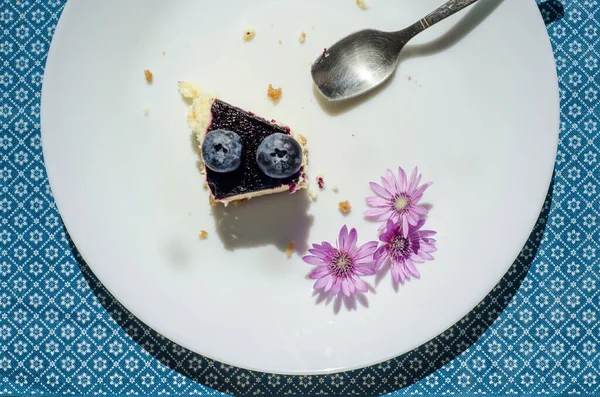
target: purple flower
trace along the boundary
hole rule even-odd
[[[416,225],[409,225],[405,228],[401,223],[390,220],[387,221],[385,232],[380,237],[380,241],[384,243],[374,252],[375,266],[376,271],[389,259],[391,263],[391,271],[393,280],[397,284],[411,279],[412,277],[419,278],[420,274],[416,268],[415,263],[422,263],[426,260],[431,260],[435,258],[430,254],[436,251],[435,240],[430,237],[437,233],[430,230],[420,230],[426,220],[423,219],[418,221]]]
[[[375,270],[370,266],[373,262],[373,254],[378,244],[376,240],[357,247],[357,231],[353,228],[349,231],[345,224],[340,231],[339,238],[334,248],[330,243],[313,244],[313,248],[308,250],[311,255],[304,256],[303,259],[306,263],[317,266],[310,275],[310,279],[316,279],[314,286],[315,290],[331,291],[331,294],[336,295],[341,291],[348,297],[355,294],[357,290],[363,292],[368,292],[368,285],[358,277],[375,274]]]
[[[374,182],[370,182],[370,186],[377,196],[367,198],[366,202],[371,208],[365,211],[364,215],[373,218],[378,221],[385,221],[390,219],[396,222],[402,221],[402,226],[406,229],[408,225],[416,225],[420,218],[425,217],[428,211],[424,206],[417,205],[424,192],[432,183],[426,183],[419,186],[421,175],[415,167],[409,179],[404,170],[399,167],[397,179],[392,171],[388,169],[385,177],[382,177],[382,186]]]

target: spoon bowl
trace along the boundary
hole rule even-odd
[[[479,0],[451,0],[417,22],[402,30],[395,32],[386,32],[370,29],[363,30],[353,33],[337,42],[329,48],[325,49],[312,65],[311,72],[314,82],[321,93],[330,101],[338,101],[352,98],[368,92],[382,83],[392,75],[397,66],[400,52],[407,42],[421,32],[438,22],[474,3]]]
[[[362,94],[378,86],[391,76],[397,65],[401,48],[405,44],[398,41],[395,33],[384,32],[368,29],[350,34],[327,49],[323,53],[313,64],[311,70],[313,79],[319,90],[324,96],[333,101],[351,98]]]

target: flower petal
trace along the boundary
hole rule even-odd
[[[423,240],[423,244],[421,244],[420,251],[425,252],[432,253],[437,251],[437,248],[429,243],[424,241]]]
[[[423,251],[419,253],[421,254],[420,255],[423,259],[428,260],[433,260],[434,258],[433,256],[428,253],[428,252]]]
[[[417,214],[422,216],[427,215],[428,211],[428,209],[427,208],[420,205],[415,205],[410,209]]]
[[[422,174],[418,174],[418,175],[415,180],[413,184],[411,185],[410,190],[412,193],[411,194],[418,190],[419,184],[422,178]]]
[[[307,255],[302,258],[302,260],[305,262],[312,265],[324,265],[325,263],[325,261],[323,259],[316,256],[308,255]]]
[[[408,223],[411,225],[417,225],[418,222],[420,218],[419,218],[418,214],[414,213],[411,207],[411,210],[405,213],[405,215],[408,219]]]
[[[371,267],[365,266],[357,266],[355,267],[355,271],[357,274],[364,275],[372,275],[375,273],[375,269]]]
[[[400,268],[398,269],[400,276],[400,281],[403,285],[406,281],[410,280],[410,277],[408,273],[405,269],[405,266],[403,265],[398,267]]]
[[[380,230],[383,226],[384,230],[383,233],[380,234],[379,239],[380,241],[385,242],[390,242],[393,237],[394,237],[396,233],[394,229],[394,222],[390,219],[388,219],[386,223],[380,227]]]
[[[359,278],[355,278],[355,285],[357,290],[362,292],[364,293],[368,292],[368,286],[364,281]]]
[[[356,292],[356,287],[355,280],[353,279],[347,279],[347,282],[349,290],[351,295],[354,295]]]
[[[409,179],[409,184],[407,190],[409,192],[413,192],[415,189],[418,183],[417,178],[420,180],[421,176],[420,175],[417,177],[418,172],[418,168],[416,166],[411,173],[411,175]]]
[[[421,229],[424,225],[426,223],[426,219],[422,218],[420,218],[420,220],[419,218],[416,226],[416,229]]]
[[[320,258],[324,259],[327,257],[328,253],[326,250],[314,248],[308,250],[309,253]]]
[[[389,255],[384,255],[375,260],[373,267],[374,265],[374,270],[377,271],[380,269],[389,257]]]
[[[334,277],[330,275],[321,278],[316,281],[313,287],[316,290],[322,289],[328,285],[331,281],[333,278]]]
[[[393,196],[395,190],[391,182],[385,177],[381,177],[382,185],[389,194]]]
[[[425,261],[422,257],[414,253],[412,253],[409,258],[414,262],[417,263],[424,263]]]
[[[325,292],[329,291],[332,287],[337,279],[333,276],[331,276],[327,284],[324,289]]]
[[[363,214],[367,217],[378,217],[386,214],[390,212],[392,212],[387,208],[382,208],[378,207],[376,208],[371,208],[366,210]]]
[[[416,278],[420,278],[420,274],[417,269],[413,262],[409,259],[408,258],[405,262],[406,267],[410,274]]]
[[[432,185],[431,181],[427,183],[425,183],[422,185],[411,194],[411,199],[412,197],[413,201],[419,201],[422,196],[424,192],[428,187]]]
[[[351,296],[348,284],[348,280],[347,279],[343,279],[341,283],[341,289],[344,295],[349,296],[347,297]]]
[[[388,208],[392,206],[390,201],[378,196],[374,196],[372,197],[367,197],[366,200],[367,205],[374,207],[384,207]]]
[[[390,199],[392,198],[391,194],[384,189],[383,187],[378,184],[374,182],[370,182],[370,186],[373,191],[378,195],[384,197],[382,198]]]
[[[350,287],[351,281],[346,278],[342,280],[342,292],[347,296],[352,296],[352,294],[350,292]]]
[[[357,230],[354,228],[352,228],[349,233],[348,237],[346,240],[346,245],[343,249],[343,251],[348,253],[352,252],[356,245],[357,241]]]
[[[394,283],[397,284],[401,281],[402,277],[401,273],[398,266],[394,264],[392,264],[391,272]]]
[[[398,173],[398,179],[400,187],[400,190],[405,192],[407,189],[407,179],[405,171],[400,167],[399,166]]]
[[[325,266],[321,266],[312,271],[312,272],[309,276],[310,279],[319,279],[328,274],[330,274],[330,272],[329,268]]]
[[[408,235],[409,227],[409,223],[406,214],[402,217],[402,233],[403,237],[407,237]]]
[[[340,292],[342,284],[342,280],[338,278],[337,278],[331,287],[331,292],[333,295],[337,295]]]
[[[356,262],[356,260],[360,260],[368,257],[372,257],[379,244],[377,241],[373,241],[366,243],[361,246],[353,253],[353,258]]]
[[[423,237],[429,237],[437,234],[437,232],[430,230],[420,230],[420,236]]]
[[[344,247],[346,246],[346,242],[348,235],[348,229],[346,225],[344,225],[341,229],[339,233],[338,240],[338,248],[339,250],[344,251]]]
[[[392,186],[394,190],[393,191],[394,193],[398,193],[400,191],[400,187],[397,179],[393,172],[389,169],[386,172],[386,178],[388,181]]]
[[[386,245],[383,245],[378,248],[377,248],[373,254],[373,258],[375,259],[379,259],[386,251],[387,247]]]
[[[374,258],[372,257],[369,257],[365,258],[358,260],[355,261],[355,265],[366,265],[371,266],[374,262]]]

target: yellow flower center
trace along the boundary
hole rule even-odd
[[[395,200],[395,206],[396,210],[400,210],[399,211],[404,209],[409,205],[409,201],[408,198],[401,196]]]
[[[346,255],[341,255],[337,260],[337,261],[336,265],[341,269],[346,269],[350,264],[348,259]]]
[[[394,250],[398,251],[402,251],[405,249],[406,245],[406,239],[402,237],[397,237],[393,239],[390,245],[391,245]]]
[[[333,274],[338,277],[347,277],[354,273],[355,265],[352,258],[346,253],[342,253],[340,252],[334,257],[330,263],[330,269]]]
[[[410,242],[403,236],[399,235],[393,238],[389,243],[389,251],[396,260],[405,259],[409,257],[412,250],[410,246]]]

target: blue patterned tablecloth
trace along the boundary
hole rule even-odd
[[[371,370],[327,378],[288,378],[265,374],[251,379],[242,370],[202,360],[147,329],[110,297],[90,272],[71,245],[52,198],[45,171],[40,138],[40,103],[43,69],[53,32],[66,0],[1,0],[0,7],[0,394],[13,396],[30,395],[222,395],[221,391],[269,395],[291,393],[310,395],[319,392],[326,394],[382,394],[385,382],[401,383],[402,372],[385,363]],[[600,136],[598,130],[599,51],[600,8],[597,0],[538,1],[546,22],[555,54],[559,76],[562,117],[555,176],[545,211],[512,273],[529,273],[515,281],[507,280],[497,288],[501,293],[514,284],[516,292],[502,295],[511,302],[498,303],[492,297],[483,311],[494,323],[486,330],[481,315],[464,320],[482,321],[472,341],[460,342],[447,334],[447,343],[432,344],[405,363],[408,369],[420,369],[439,350],[458,349],[462,354],[450,361],[449,354],[427,377],[391,395],[417,394],[556,395],[568,392],[587,396],[600,395],[600,245],[600,204],[598,198]]]

